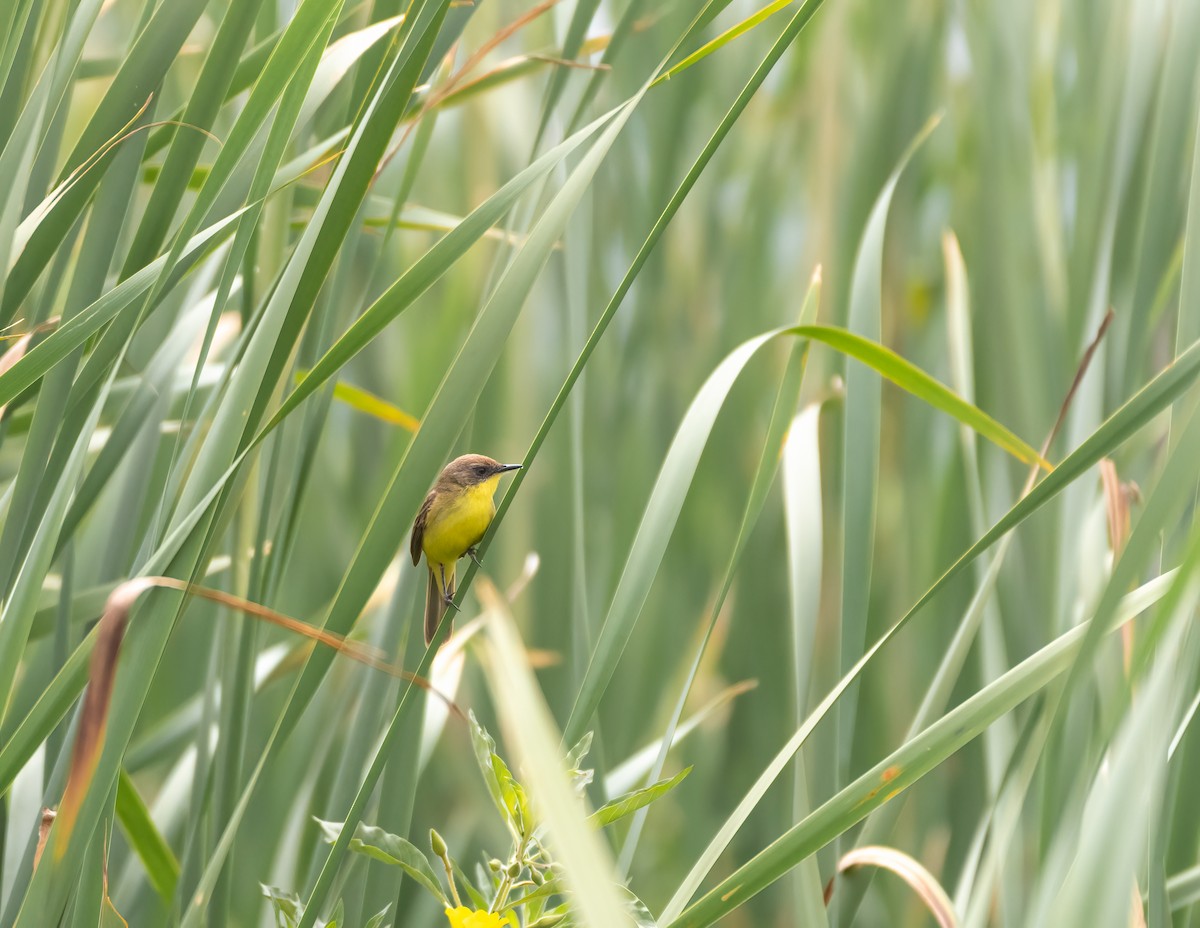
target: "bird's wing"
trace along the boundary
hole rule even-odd
[[[414,565],[419,564],[422,551],[423,537],[429,514],[435,498],[435,490],[431,490],[423,502],[414,522],[410,542],[410,549]]]

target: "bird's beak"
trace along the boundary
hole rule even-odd
[[[496,473],[501,473],[515,470],[520,468],[523,466],[520,464],[509,464],[507,465],[502,465],[497,469]]]

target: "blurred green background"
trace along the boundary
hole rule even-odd
[[[231,554],[234,565],[201,581],[318,625],[333,611],[411,670],[419,663],[424,571],[406,557],[410,517],[441,462],[469,450],[528,466],[485,556],[485,574],[504,589],[534,552],[540,566],[511,607],[552,713],[565,726],[674,433],[709,374],[745,339],[796,321],[816,267],[821,275],[817,320],[877,339],[1037,447],[1050,431],[1107,309],[1116,311],[1047,457],[1059,462],[1198,337],[1198,233],[1186,234],[1195,152],[1200,3],[825,0],[766,77],[639,272],[534,458],[527,450],[623,274],[705,143],[802,4],[771,4],[771,15],[646,92],[606,151],[587,143],[526,189],[498,225],[332,372],[337,381],[367,391],[437,430],[417,455],[412,431],[319,388],[245,459],[179,553],[154,561],[185,515],[328,348],[454,226],[530,163],[589,120],[634,97],[666,55],[673,64],[764,8],[762,3],[418,2],[370,44],[333,43],[405,10],[400,0],[306,1],[314,28],[286,33],[297,4],[267,0],[8,0],[0,64],[0,250],[10,255],[3,294],[5,417],[0,429],[5,607],[0,642],[15,663],[0,733],[5,808],[0,925],[95,924],[106,829],[111,903],[131,925],[174,924],[188,912],[207,925],[272,924],[259,883],[309,895],[329,851],[311,817],[345,819],[405,685],[338,658],[281,739],[272,738],[306,651],[296,638],[213,605],[160,595],[134,614],[119,667],[112,728],[69,873],[30,882],[36,814],[61,797],[91,624],[113,583],[146,572],[188,576]],[[691,776],[650,810],[629,869],[629,886],[657,914],[766,765],[847,669],[1020,497],[1028,467],[921,400],[815,343],[800,394],[779,394],[785,415],[820,402],[819,483],[798,528],[821,553],[818,591],[789,565],[789,519],[779,478],[752,528],[687,700],[686,717],[738,682],[755,680],[670,752],[667,775],[693,764]],[[893,819],[872,838],[918,859],[952,896],[961,924],[1137,924],[1124,906],[1091,921],[1068,873],[1145,897],[1149,925],[1188,925],[1197,913],[1197,735],[1186,727],[1196,682],[1192,583],[1169,618],[1171,669],[1151,649],[1127,676],[1116,637],[1097,644],[1066,691],[1042,690],[887,805]],[[714,608],[761,457],[779,387],[795,338],[778,339],[752,360],[725,400],[637,622],[592,724],[597,779],[666,731]],[[937,717],[1093,613],[1112,568],[1103,490],[1094,466],[1017,528],[982,612],[982,630]],[[876,659],[802,749],[812,809],[902,744],[984,574],[987,558],[955,576]],[[423,847],[436,826],[463,863],[501,854],[506,839],[475,765],[467,726],[452,717],[419,765],[420,716],[410,703],[365,817]],[[26,345],[15,338],[50,319],[79,316],[160,254],[174,266],[176,230],[200,231],[288,180],[178,282],[165,278],[84,337],[51,323]],[[395,926],[442,924],[435,905],[390,867],[347,856],[333,890],[354,926],[390,902]],[[553,246],[483,366],[457,353],[536,223],[549,217]],[[1172,415],[1149,409],[1105,449],[1121,479],[1151,489],[1177,452],[1192,390]],[[828,924],[925,926],[933,917],[899,879],[838,881]],[[738,830],[703,887],[727,876],[803,817],[790,766]],[[178,865],[178,883],[164,896],[112,811],[117,770],[125,770]],[[1182,562],[1193,516],[1194,461],[1161,523],[1139,540],[1129,587]],[[724,917],[723,926],[807,926],[802,879],[789,875]],[[455,699],[499,734],[478,637],[469,644]],[[881,251],[863,239],[871,211],[919,130],[940,113],[894,189]],[[1143,751],[1145,802],[1104,798],[1102,768]],[[949,233],[961,244],[970,332],[955,334],[943,247]],[[860,835],[850,821],[816,857],[822,886]],[[578,201],[556,233],[550,197],[581,177]],[[1157,698],[1158,741],[1136,725],[1140,686]],[[412,94],[393,92],[391,68],[408,54]],[[983,849],[1011,824],[997,864],[980,863]],[[69,172],[115,137],[121,139],[78,179]],[[576,171],[587,150],[603,156],[591,181]],[[226,858],[215,853],[227,823],[241,815]],[[221,319],[211,349],[197,366],[206,325]],[[436,17],[425,46],[413,47],[422,17]],[[191,905],[210,861],[215,886]],[[956,341],[974,389],[951,364]],[[228,156],[226,185],[205,187]],[[869,286],[852,312],[855,273]],[[996,798],[1014,778],[1013,810]],[[619,855],[629,826],[609,829]],[[469,593],[459,627],[479,611]],[[796,628],[814,636],[797,654]]]

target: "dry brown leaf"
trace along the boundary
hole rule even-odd
[[[935,918],[941,928],[957,928],[958,922],[950,899],[940,884],[925,867],[912,857],[894,848],[882,846],[867,846],[852,850],[843,856],[839,862],[837,870],[839,874],[864,866],[876,867],[896,874],[910,886]],[[828,882],[825,892],[825,901],[827,905],[832,895],[835,877]]]

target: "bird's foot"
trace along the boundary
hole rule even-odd
[[[477,549],[474,545],[467,549],[466,554],[474,563],[478,568],[482,569],[482,564],[479,558]]]
[[[443,597],[443,601],[447,607],[452,609],[456,612],[459,612],[461,607],[453,600],[454,592],[447,592]]]

